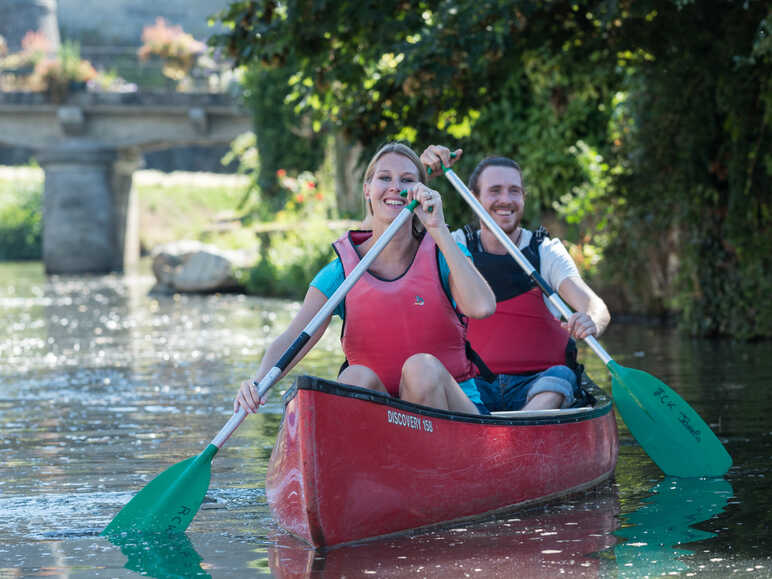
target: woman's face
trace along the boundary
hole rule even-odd
[[[415,185],[419,180],[419,173],[417,168],[409,158],[397,153],[385,153],[376,163],[372,177],[369,183],[364,183],[364,193],[372,208],[373,217],[390,223],[406,204],[406,200],[400,195],[401,191]]]

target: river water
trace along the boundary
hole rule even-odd
[[[0,577],[35,576],[78,577],[160,577],[273,575],[279,577],[543,577],[772,576],[769,480],[772,476],[772,404],[766,390],[772,383],[772,344],[695,340],[658,327],[612,324],[601,342],[621,364],[655,374],[680,394],[710,424],[733,456],[734,465],[725,478],[700,480],[665,478],[620,423],[620,456],[614,479],[584,494],[493,520],[316,554],[285,535],[273,521],[266,504],[263,485],[267,463],[281,416],[280,392],[291,384],[291,375],[275,387],[264,411],[247,419],[214,459],[208,499],[184,536],[170,543],[115,546],[98,535],[125,503],[159,473],[176,462],[199,453],[227,421],[238,382],[251,375],[266,344],[285,328],[299,304],[237,295],[160,297],[148,294],[153,278],[139,270],[125,276],[45,277],[39,263],[0,265]],[[318,346],[293,372],[333,377],[341,361],[338,339],[340,327],[334,323]],[[589,374],[609,391],[608,373],[591,353],[583,351]]]

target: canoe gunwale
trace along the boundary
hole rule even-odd
[[[343,384],[309,375],[299,375],[291,387],[284,393],[282,400],[285,407],[297,394],[298,390],[311,390],[349,398],[372,402],[428,417],[461,422],[502,426],[507,425],[518,426],[563,424],[580,422],[600,417],[611,412],[613,405],[611,399],[593,382],[585,374],[582,385],[597,399],[595,405],[577,413],[577,408],[566,414],[550,414],[543,416],[535,416],[531,413],[523,418],[509,416],[477,415],[447,411],[411,403],[385,394],[363,388]]]

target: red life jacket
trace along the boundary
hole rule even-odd
[[[393,280],[383,280],[366,271],[345,297],[345,316],[341,342],[348,364],[367,366],[376,373],[392,395],[398,396],[402,365],[412,354],[427,353],[437,357],[459,383],[476,375],[476,370],[466,355],[466,328],[445,292],[440,278],[436,246],[430,235],[426,234],[420,244],[412,264],[402,276]],[[354,246],[363,242],[373,234],[369,231],[351,231],[332,244],[340,259],[346,277],[361,260]]]
[[[496,295],[497,305],[494,315],[484,319],[469,319],[467,337],[473,348],[494,374],[514,374],[540,371],[555,365],[567,364],[566,349],[570,336],[548,309],[542,296],[542,292],[509,255],[496,255],[485,252],[479,242],[479,235],[475,238],[467,231],[467,244],[476,266],[487,280]],[[539,247],[547,232],[541,229],[533,235],[530,245],[522,251],[538,271],[540,266]]]

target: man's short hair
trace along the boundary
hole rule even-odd
[[[485,169],[492,166],[499,166],[512,168],[518,171],[522,180],[522,170],[518,163],[508,157],[496,156],[489,156],[480,161],[472,173],[469,180],[469,189],[478,197],[480,196],[479,183],[480,176]]]

